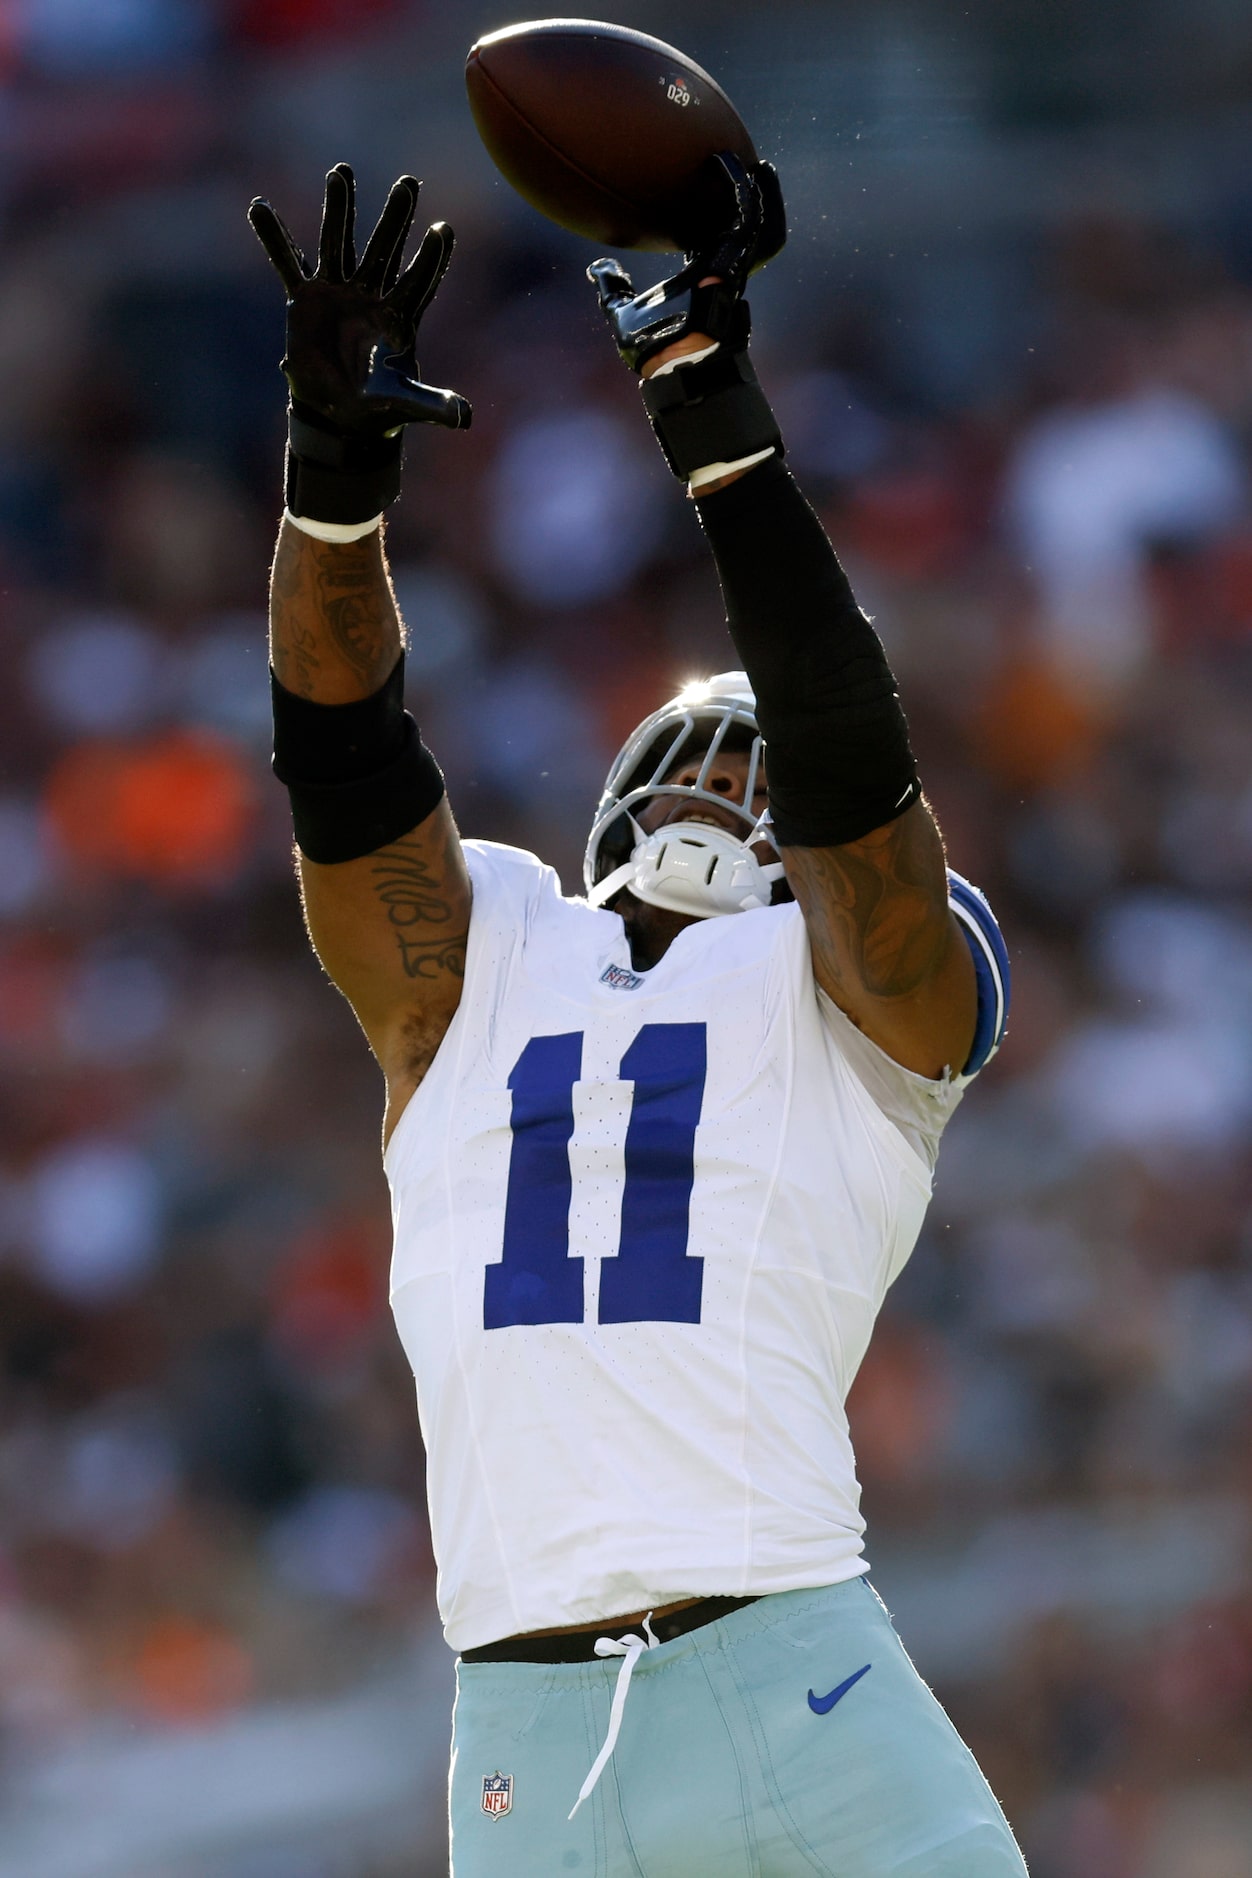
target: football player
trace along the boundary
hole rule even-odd
[[[271,581],[275,770],[290,790],[307,927],[320,960],[355,1011],[386,1078],[385,1162],[395,1217],[392,1306],[417,1382],[445,1635],[459,1655],[450,1804],[456,1878],[589,1874],[1003,1878],[1026,1869],[985,1779],[908,1658],[868,1580],[845,1402],[885,1293],[917,1240],[942,1127],[1004,1032],[1008,961],[986,901],[946,868],[884,652],[783,459],[783,441],[748,360],[747,275],[784,237],[773,171],[730,164],[725,236],[662,287],[642,296],[611,262],[590,270],[667,461],[698,501],[743,668],[687,687],[642,724],[614,763],[591,829],[581,898],[530,853],[458,836],[437,765],[403,703],[403,643],[379,528],[399,488],[404,425],[469,423],[465,400],[423,382],[414,353],[418,324],[451,258],[451,231],[437,223],[403,266],[419,185],[398,181],[358,262],[351,170],[329,173],[316,266],[308,263],[268,203],[250,216],[286,290],[290,428],[286,504]]]

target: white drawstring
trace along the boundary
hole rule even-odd
[[[612,1699],[608,1732],[598,1755],[583,1783],[577,1799],[568,1817],[571,1821],[579,1807],[594,1789],[614,1749],[618,1736],[630,1681],[636,1663],[643,1651],[661,1645],[652,1629],[650,1621],[652,1613],[648,1611],[643,1623],[644,1637],[631,1632],[618,1639],[603,1637],[596,1640],[594,1648],[597,1657],[622,1656],[623,1660],[617,1678]]]

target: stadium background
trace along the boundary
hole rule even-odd
[[[591,255],[512,199],[474,141],[459,76],[468,42],[512,15],[490,0],[6,0],[0,22],[0,1878],[430,1878],[438,1871],[450,1666],[435,1624],[412,1393],[388,1317],[378,1079],[352,1021],[305,952],[290,875],[286,802],[268,776],[263,583],[279,502],[281,303],[243,210],[259,189],[312,241],[325,167],[351,159],[369,212],[408,167],[461,240],[422,349],[430,376],[474,398],[470,436],[417,436],[390,538],[421,712],[466,832],[524,843],[558,862],[571,889],[598,781],[623,732],[681,676],[729,662],[711,570],[598,322],[581,270]],[[1252,1871],[1252,1191],[1249,1180],[1252,821],[1252,13],[1238,1],[868,0],[808,4],[619,3],[615,17],[676,39],[721,76],[783,174],[795,234],[755,292],[759,363],[809,488],[890,648],[954,861],[990,891],[1010,938],[1017,992],[1009,1042],[952,1127],[925,1238],[890,1301],[852,1402],[877,1583],[1005,1801],[1038,1878],[1248,1878]]]

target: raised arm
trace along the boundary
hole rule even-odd
[[[397,182],[358,267],[353,248],[354,199],[351,171],[340,165],[329,175],[317,270],[312,271],[268,203],[255,202],[249,215],[289,294],[286,371],[291,389],[287,503],[271,577],[270,616],[276,772],[291,794],[303,902],[310,938],[327,972],[350,1002],[387,1077],[388,1133],[426,1069],[460,1001],[470,904],[469,881],[440,774],[403,702],[403,636],[381,542],[381,510],[398,494],[404,423],[429,420],[454,427],[469,423],[469,407],[455,395],[422,385],[413,353],[417,324],[448,264],[452,233],[439,225],[428,231],[410,268],[399,271],[419,187],[410,177]]]
[[[759,721],[766,739],[771,811],[789,883],[805,916],[817,982],[866,1033],[900,1063],[927,1076],[965,1067],[974,1033],[976,993],[971,952],[949,907],[944,851],[937,826],[920,788],[892,675],[879,640],[858,607],[825,532],[778,457],[700,501],[701,518],[717,561],[732,633],[757,692]]]
[[[974,1035],[977,997],[972,957],[949,906],[942,841],[921,792],[892,675],[877,635],[858,605],[825,533],[784,466],[782,438],[747,357],[750,316],[741,295],[750,272],[781,247],[784,217],[776,179],[766,164],[747,170],[728,157],[723,160],[737,200],[733,220],[722,237],[664,286],[638,296],[615,263],[598,263],[591,271],[624,360],[642,374],[645,406],[670,466],[688,485],[718,563],[732,636],[754,689],[765,742],[771,814],[788,880],[805,917],[817,982],[859,1027],[902,1065],[931,1077],[966,1065]]]

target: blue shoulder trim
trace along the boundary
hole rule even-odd
[[[978,1013],[972,1049],[961,1074],[969,1077],[981,1070],[994,1054],[1004,1037],[1011,992],[1011,978],[1007,949],[993,913],[984,895],[956,872],[947,869],[949,905],[964,933],[975,967],[978,998]]]

